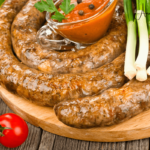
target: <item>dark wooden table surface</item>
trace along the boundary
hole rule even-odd
[[[149,150],[150,148],[149,149],[150,138],[146,139],[134,141],[125,142],[113,143],[107,143],[95,142],[81,141],[67,138],[63,137],[47,132],[28,123],[29,130],[29,134],[27,139],[25,143],[23,143],[20,147],[12,149],[11,150]],[[4,114],[5,113],[12,112],[4,102],[0,99],[0,115]],[[9,148],[6,148],[0,144],[0,150],[10,150]]]

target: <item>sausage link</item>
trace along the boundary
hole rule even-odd
[[[123,8],[121,1],[116,9],[116,13],[114,14],[112,22],[106,36],[101,39],[96,43],[84,49],[75,52],[71,51],[63,52],[54,51],[50,51],[45,49],[41,49],[36,40],[36,34],[40,27],[44,24],[44,20],[45,16],[44,14],[39,12],[33,5],[39,0],[31,0],[17,16],[14,21],[12,27],[12,35],[13,47],[16,54],[21,61],[25,64],[31,67],[41,70],[45,72],[54,74],[57,73],[80,73],[89,71],[93,69],[93,68],[97,68],[113,60],[122,53],[124,52],[126,44],[126,34],[127,34]]]
[[[115,88],[109,89],[105,91],[101,94],[93,97],[87,97],[74,100],[70,101],[62,102],[56,105],[54,109],[57,116],[59,120],[68,125],[73,127],[80,128],[98,127],[102,126],[106,126],[116,124],[124,121],[150,108],[150,77],[144,82],[140,82],[135,79],[125,84],[123,87],[119,88]]]
[[[22,1],[18,0],[6,0],[2,8],[0,8],[0,81],[1,85],[9,90],[36,103],[40,105],[52,106],[56,104],[61,101],[82,97],[99,93],[111,87],[119,87],[123,85],[126,81],[126,79],[123,74],[124,54],[123,54],[112,62],[105,65],[97,69],[94,69],[90,72],[83,74],[61,74],[53,75],[49,74],[30,68],[18,61],[18,59],[14,55],[12,51],[11,42],[11,35],[10,31],[12,22],[17,12],[17,9]],[[24,8],[29,5],[33,1],[29,1]],[[6,4],[10,2],[10,5]]]

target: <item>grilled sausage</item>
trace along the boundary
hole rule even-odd
[[[15,15],[14,11],[16,10],[14,8],[17,7],[14,2],[17,0],[6,0],[6,2],[10,2],[11,6],[7,8],[7,3],[4,3],[3,7],[0,10],[0,81],[1,85],[5,87],[9,90],[38,104],[43,105],[52,106],[60,101],[82,97],[99,93],[111,87],[119,87],[124,84],[126,78],[123,75],[123,69],[124,55],[122,55],[111,63],[105,65],[99,68],[85,74],[63,74],[53,75],[41,72],[26,66],[17,60],[12,51],[11,46],[11,40],[10,29],[12,21]],[[29,1],[24,8],[26,8],[32,4],[32,1]],[[9,11],[6,10],[10,7]],[[13,6],[11,11],[12,4]]]
[[[93,68],[97,68],[111,61],[124,52],[126,44],[126,25],[123,12],[123,7],[121,1],[118,5],[108,32],[105,37],[101,39],[93,45],[81,50],[75,52],[71,51],[64,52],[50,51],[45,49],[41,49],[36,40],[36,35],[38,30],[44,22],[45,15],[37,10],[33,5],[39,0],[31,0],[17,16],[14,21],[12,27],[12,35],[13,47],[16,54],[21,61],[25,64],[29,66],[52,74],[57,73],[80,73],[89,71],[93,69]]]
[[[124,54],[121,55],[116,59],[112,62],[92,71],[84,74],[75,74],[53,75],[44,73],[30,68],[24,65],[16,59],[12,51],[11,46],[11,35],[10,31],[12,22],[15,16],[26,2],[26,0],[6,0],[2,7],[0,9],[0,81],[1,85],[14,92],[31,100],[35,101],[39,104],[51,106],[63,100],[101,93],[101,94],[96,96],[90,97],[81,98],[73,100],[66,102],[62,102],[55,106],[55,111],[60,120],[69,125],[76,127],[82,127],[84,128],[89,127],[111,125],[116,123],[121,122],[143,111],[148,109],[150,106],[150,78],[144,82],[139,82],[135,80],[130,81],[121,88],[116,88],[110,89],[107,88],[114,87],[120,87],[125,82],[125,78],[123,74],[123,70]],[[101,92],[106,89],[108,89],[102,93]],[[29,2],[27,6],[31,3]]]
[[[106,91],[99,95],[92,97],[87,97],[74,100],[70,101],[62,102],[56,105],[55,108],[55,112],[59,120],[68,125],[73,127],[80,128],[98,127],[111,125],[122,122],[146,110],[150,108],[150,77],[144,82],[140,82],[136,80],[135,79],[129,82],[122,87],[120,88],[114,88],[106,90]]]

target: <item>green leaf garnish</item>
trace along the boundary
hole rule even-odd
[[[39,2],[35,3],[35,4],[34,6],[41,12],[47,11],[48,12],[54,13],[55,14],[51,16],[51,18],[56,20],[60,22],[62,22],[63,19],[66,19],[65,16],[66,15],[72,11],[75,7],[75,6],[76,5],[72,4],[70,6],[71,0],[63,0],[63,1],[59,8],[65,13],[65,15],[59,12],[53,2],[53,0],[48,0],[44,1],[42,0]]]
[[[55,12],[55,9],[47,4],[48,3],[42,0],[39,2],[35,3],[35,5],[34,6],[41,12],[47,11],[52,13]]]
[[[0,7],[2,5],[5,0],[0,0]]]
[[[65,16],[58,11],[56,11],[54,15],[53,14],[51,18],[59,21],[60,22],[62,22],[63,19],[65,19]]]
[[[52,8],[53,8],[53,10],[57,11],[57,9],[54,4],[53,1],[54,0],[47,0],[47,4]]]
[[[70,6],[71,0],[65,0],[61,3],[60,7],[61,9],[66,15],[72,11],[75,7],[74,3],[73,5],[72,3]]]

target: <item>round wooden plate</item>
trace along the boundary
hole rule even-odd
[[[53,109],[49,107],[47,107],[39,106],[31,102],[16,95],[11,93],[2,87],[0,85],[0,96],[3,100],[13,111],[24,119],[28,122],[47,131],[58,135],[67,137],[80,140],[92,141],[103,142],[115,142],[124,141],[135,140],[150,137],[150,110],[146,111],[123,123],[109,127],[105,127],[101,128],[102,127],[87,129],[78,129],[67,126],[60,122],[55,115]]]

